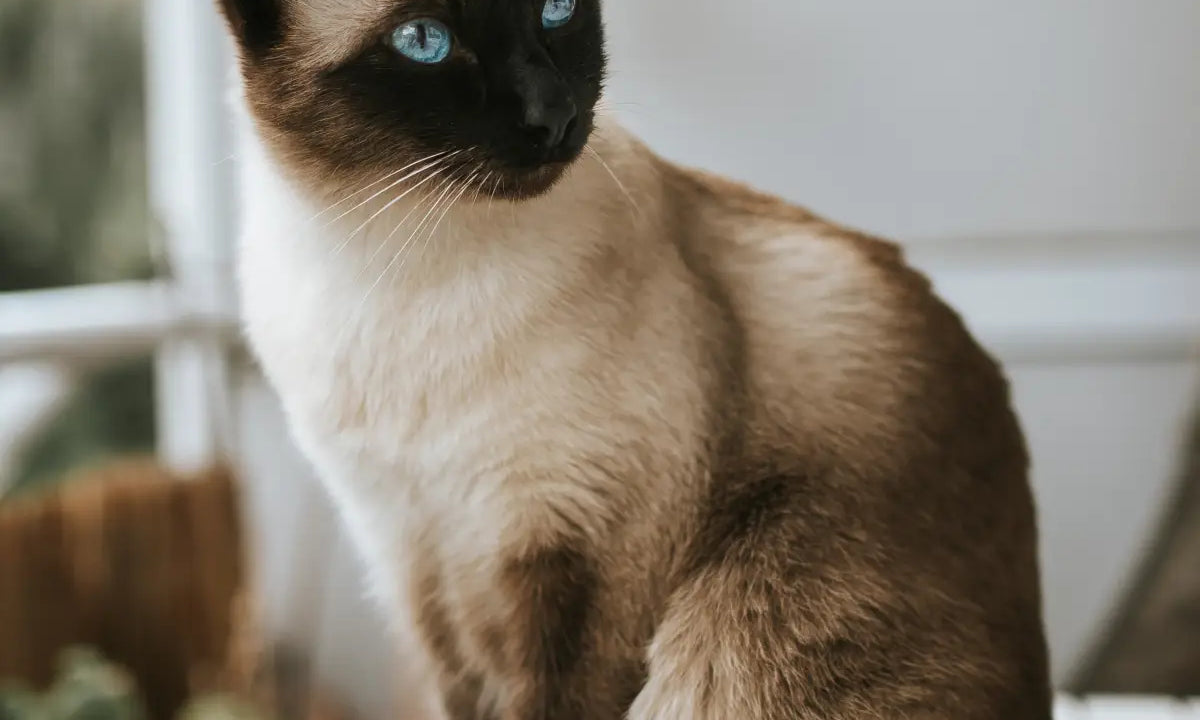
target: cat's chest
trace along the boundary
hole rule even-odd
[[[600,405],[605,395],[581,380],[579,369],[593,355],[570,335],[538,332],[538,315],[488,292],[486,279],[463,289],[447,289],[417,298],[403,296],[390,287],[364,300],[361,290],[343,287],[315,268],[274,265],[274,272],[289,277],[290,293],[268,292],[263,283],[247,283],[243,290],[248,331],[265,371],[280,394],[300,446],[315,463],[375,568],[394,567],[395,555],[411,545],[414,533],[437,538],[438,553],[464,559],[492,553],[503,533],[522,532],[517,525],[538,524],[543,515],[522,499],[527,495],[552,504],[557,496],[581,506],[595,505],[585,484],[567,489],[542,483],[546,466],[572,467],[576,453],[613,444],[611,433],[578,419],[595,416],[579,407]],[[396,583],[388,574],[375,582],[384,593]],[[518,521],[509,512],[522,507]]]
[[[256,349],[290,413],[317,435],[349,448],[355,446],[383,461],[394,449],[413,461],[413,448],[428,448],[435,438],[460,435],[463,429],[486,421],[503,394],[504,378],[481,381],[491,360],[504,349],[487,340],[494,332],[487,317],[471,317],[461,292],[454,290],[409,297],[393,288],[378,288],[368,297],[366,285],[355,287],[312,268],[291,268],[291,290],[285,294],[247,288],[247,324]]]
[[[251,257],[243,271],[247,329],[265,370],[281,396],[290,419],[310,455],[320,453],[350,482],[364,484],[363,476],[378,475],[397,493],[400,482],[410,491],[432,487],[435,496],[451,484],[470,483],[488,468],[504,467],[533,438],[565,433],[560,417],[569,415],[575,364],[587,355],[569,336],[548,338],[537,331],[539,302],[497,284],[493,275],[467,276],[440,287],[413,292],[398,282],[383,281],[373,288],[359,276],[301,257]]]

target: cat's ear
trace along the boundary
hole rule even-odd
[[[282,40],[282,24],[283,20],[282,3],[286,0],[217,0],[217,6],[225,17],[232,33],[243,51],[252,56],[261,55]]]

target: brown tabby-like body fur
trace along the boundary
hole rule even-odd
[[[589,141],[598,162],[583,157],[554,185],[515,171],[505,176],[502,202],[478,181],[425,254],[389,286],[365,293],[361,278],[387,274],[373,263],[386,232],[328,253],[282,210],[249,210],[242,278],[251,342],[282,396],[299,439],[348,515],[390,609],[411,612],[450,720],[1046,720],[1050,715],[1032,507],[1024,446],[1001,372],[895,247],[830,224],[778,200],[665,162],[611,124],[603,124]],[[224,0],[241,47],[247,100],[264,156],[247,192],[301,197],[317,209],[375,175],[456,143],[397,111],[394,128],[355,114],[364,83],[341,99],[327,81],[339,68],[308,81],[311,68],[353,62],[357,22],[376,28],[375,0],[307,0],[275,17],[271,0]],[[471,71],[468,59],[443,71],[396,69],[408,92],[454,107],[427,84]],[[558,67],[585,66],[588,53],[571,56],[546,39]],[[474,142],[466,155],[506,172]],[[364,165],[364,136],[374,150],[369,170]],[[480,1],[463,9],[519,7]],[[487,44],[463,30],[463,43]]]

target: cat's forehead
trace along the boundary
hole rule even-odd
[[[426,8],[442,6],[453,0],[288,0],[289,27],[295,38],[308,52],[324,61],[333,62],[352,54],[356,49],[362,46],[365,36],[378,32],[380,26],[387,18],[400,12],[407,6],[419,4]]]
[[[422,14],[426,13],[438,15],[448,14],[449,10],[481,10],[494,4],[492,0],[288,0],[293,18],[305,29],[326,33],[351,32],[373,27],[383,19],[408,12]]]
[[[290,0],[290,14],[298,28],[311,33],[334,38],[348,34],[356,34],[372,28],[385,18],[400,11],[406,6],[420,5],[427,8],[447,4],[451,0]]]
[[[446,15],[452,10],[461,10],[468,7],[491,4],[491,0],[288,0],[291,25],[307,42],[316,44],[313,50],[330,60],[349,54],[362,45],[364,37],[375,35],[385,28],[388,19],[407,13]]]

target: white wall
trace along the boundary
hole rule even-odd
[[[876,232],[903,238],[1040,233],[1092,229],[1153,230],[1200,227],[1200,81],[1200,4],[1192,0],[907,0],[739,0],[606,0],[613,70],[612,97],[626,121],[671,156],[735,174]]]
[[[1200,4],[1193,0],[1020,0],[982,3],[959,0],[741,0],[606,0],[613,70],[610,97],[613,110],[657,149],[676,160],[732,174],[849,224],[910,243],[913,256],[1009,366],[1018,406],[1031,440],[1042,522],[1048,622],[1057,676],[1065,678],[1103,621],[1152,526],[1170,479],[1182,421],[1196,395],[1200,314]]]

